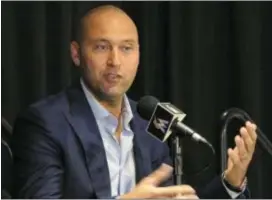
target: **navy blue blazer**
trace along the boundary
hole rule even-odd
[[[11,146],[14,158],[14,166],[13,173],[14,177],[13,194],[13,198],[61,198],[78,199],[111,198],[111,191],[109,173],[105,152],[101,136],[92,111],[78,81],[78,82],[60,93],[49,97],[32,105],[18,116],[15,123]],[[171,161],[167,145],[158,141],[145,132],[147,121],[143,120],[136,112],[136,102],[130,101],[134,116],[131,126],[135,134],[134,141],[134,147],[136,171],[136,183],[149,174],[157,168],[163,163],[171,164]],[[230,198],[226,192],[218,175],[203,191],[197,191],[200,198]],[[167,185],[172,184],[172,179],[165,183]]]

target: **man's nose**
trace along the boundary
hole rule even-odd
[[[110,53],[108,60],[108,64],[109,66],[113,66],[114,67],[119,66],[121,65],[120,58],[120,53],[117,48],[113,48]]]

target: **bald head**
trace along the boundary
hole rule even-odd
[[[119,13],[127,16],[128,17],[129,17],[123,10],[118,7],[111,5],[103,5],[92,9],[88,12],[87,13],[85,16],[85,17],[97,14],[100,14],[112,11],[113,12]]]
[[[121,9],[112,5],[104,5],[95,8],[91,10],[81,19],[80,24],[79,32],[77,40],[79,42],[83,40],[89,35],[96,34],[96,32],[105,32],[105,29],[109,29],[110,26],[111,30],[115,30],[119,29],[119,32],[127,33],[130,32],[130,33],[136,35],[136,39],[138,43],[138,33],[137,28],[135,24],[131,18]]]
[[[82,75],[89,88],[101,102],[109,102],[110,105],[121,105],[123,96],[132,84],[136,74],[139,63],[139,48],[138,35],[136,26],[130,17],[125,12],[118,8],[113,6],[100,6],[88,12],[81,20],[82,34],[80,39],[78,42],[72,41],[71,46],[71,56],[75,65],[82,69]]]

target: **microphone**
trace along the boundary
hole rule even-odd
[[[177,135],[182,136],[188,136],[195,141],[204,143],[212,147],[212,146],[207,140],[194,130],[188,126],[183,123],[182,122],[186,115],[185,113],[173,105],[169,103],[163,103],[159,102],[159,100],[152,96],[143,96],[139,101],[137,105],[137,111],[141,117],[146,120],[150,120],[146,131],[156,138],[163,142],[165,142],[172,133],[174,131]]]
[[[208,145],[212,151],[213,155],[215,152],[213,146],[203,137],[191,128],[186,125],[182,122],[186,115],[185,113],[173,105],[169,103],[163,103],[159,102],[159,100],[152,96],[143,96],[139,101],[137,105],[137,111],[142,118],[149,121],[146,131],[152,136],[162,142],[165,142],[174,130],[175,136],[171,137],[172,149],[174,161],[174,181],[176,185],[181,185],[183,181],[183,170],[182,147],[180,143],[180,138],[177,136],[188,136],[195,141],[204,143]],[[203,169],[206,170],[211,164],[211,163]]]

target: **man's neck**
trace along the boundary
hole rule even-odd
[[[120,139],[123,127],[122,123],[122,119],[121,115],[122,111],[122,105],[123,101],[121,97],[119,101],[109,101],[111,102],[105,101],[100,101],[98,100],[100,104],[112,114],[118,119],[118,124],[114,134],[119,142],[120,142]]]
[[[83,79],[83,82],[89,91],[90,92],[91,92],[95,99],[107,110],[112,114],[119,120],[121,112],[122,112],[123,98],[123,96],[119,97],[117,97],[113,99],[104,98],[103,95],[101,95],[98,93],[92,90],[89,84]]]
[[[102,101],[98,99],[97,99],[100,104],[107,110],[112,114],[113,114],[118,120],[120,116],[122,111],[122,105],[123,101],[121,97],[119,100],[113,101]]]

